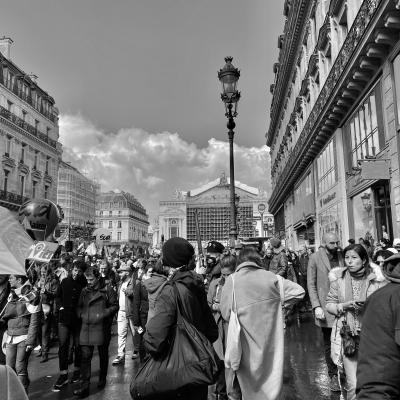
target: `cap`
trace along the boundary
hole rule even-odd
[[[207,245],[206,251],[210,253],[217,253],[222,254],[225,248],[220,242],[216,241],[209,241]]]

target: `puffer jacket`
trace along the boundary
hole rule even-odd
[[[156,299],[162,288],[167,282],[167,277],[164,275],[153,273],[151,277],[146,280],[141,281],[145,287],[147,291],[148,297],[148,303],[149,307],[147,320],[150,320],[155,314],[155,303]]]
[[[24,285],[17,289],[11,291],[8,302],[6,306],[1,320],[7,324],[7,334],[10,336],[14,336],[27,335],[26,345],[35,346],[37,341],[39,332],[41,319],[40,300],[38,294],[33,289],[28,280]]]
[[[181,303],[183,307],[182,313],[184,317],[191,323],[213,343],[218,337],[218,329],[207,302],[206,294],[202,277],[192,271],[182,271],[178,270],[171,278],[169,282],[163,286],[155,302],[155,313],[154,317],[148,320],[144,337],[144,344],[149,353],[154,357],[160,356],[166,350],[171,331],[175,325],[177,320],[177,303],[173,285],[175,285],[179,292]]]
[[[82,323],[80,335],[80,345],[103,345],[106,339],[107,331],[111,329],[112,320],[118,309],[118,303],[116,294],[113,288],[108,285],[102,285],[96,289],[92,289],[87,287],[82,290],[78,304],[77,316],[81,319]]]

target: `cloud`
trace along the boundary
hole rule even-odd
[[[191,190],[217,178],[224,170],[229,176],[229,144],[210,137],[207,147],[199,148],[196,144],[187,142],[177,133],[164,132],[158,133],[150,133],[138,128],[123,129],[115,133],[103,131],[81,115],[60,115],[60,140],[64,147],[63,159],[70,162],[81,171],[98,180],[103,191],[118,189],[130,192],[141,202],[150,215],[150,222],[158,214],[158,201],[169,199],[177,188],[184,190]],[[269,191],[270,185],[269,152],[267,147],[243,147],[235,145],[234,149],[235,171],[235,179],[250,186],[261,187]]]

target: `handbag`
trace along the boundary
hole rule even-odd
[[[241,328],[237,313],[237,307],[235,294],[234,279],[234,274],[232,274],[232,301],[231,310],[227,333],[227,340],[225,354],[225,367],[236,371],[239,369],[241,360],[242,352],[241,339],[240,341],[241,332]]]
[[[131,382],[130,389],[131,396],[135,400],[148,400],[166,398],[173,395],[181,389],[186,388],[214,384],[220,370],[221,363],[218,356],[209,340],[190,323],[182,314],[183,309],[178,290],[175,284],[171,283],[176,298],[177,308],[177,321],[170,336],[169,347],[164,355],[159,359],[155,359],[151,357],[145,362]]]
[[[343,354],[347,357],[351,357],[355,356],[358,350],[359,344],[359,335],[355,335],[350,328],[351,327],[347,324],[347,320],[345,317],[342,322],[342,326],[340,330],[340,334],[342,338]]]

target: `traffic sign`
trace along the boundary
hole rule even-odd
[[[258,210],[261,214],[262,213],[266,210],[266,205],[262,203],[258,204]]]

